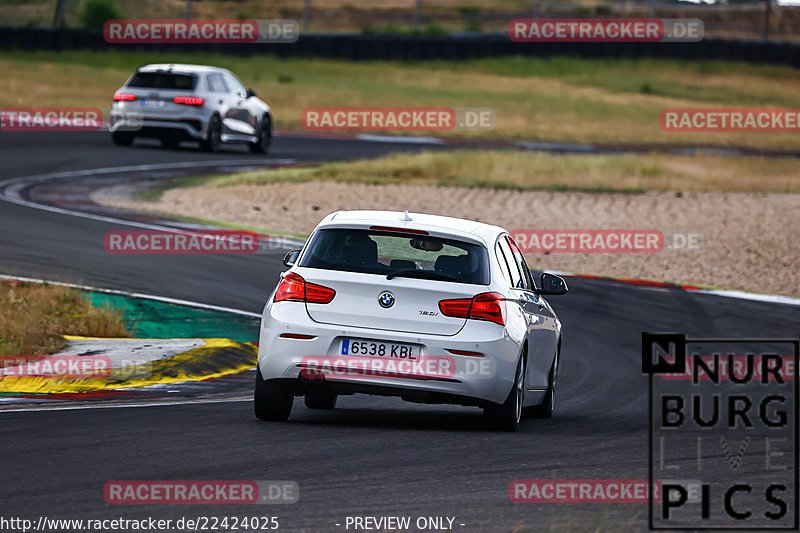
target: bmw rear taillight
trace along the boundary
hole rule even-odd
[[[202,106],[204,102],[204,98],[200,97],[178,96],[180,97],[174,97],[173,100],[176,103],[188,105]]]
[[[505,298],[499,293],[490,292],[488,293],[481,293],[470,299],[459,299],[443,300],[439,302],[439,307],[440,311],[443,315],[457,318],[464,318],[490,321],[501,325],[505,325]]]
[[[132,94],[126,93],[115,93],[113,97],[114,101],[132,101],[136,99],[136,96]]]
[[[283,277],[277,289],[274,302],[285,301],[300,301],[310,303],[328,304],[334,298],[336,290],[316,284],[307,282],[300,276],[294,273],[290,273]]]
[[[468,318],[470,308],[472,303],[472,299],[452,299],[450,300],[443,300],[439,302],[439,308],[441,313],[446,316],[460,318]]]
[[[473,319],[486,320],[502,325],[505,325],[505,298],[501,295],[497,293],[485,293],[477,295],[473,299],[472,306],[470,310],[469,318]]]

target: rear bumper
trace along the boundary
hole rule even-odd
[[[483,407],[490,402],[476,397],[428,388],[413,388],[393,385],[386,383],[369,383],[345,382],[332,380],[324,381],[312,381],[301,378],[285,378],[281,381],[285,381],[297,396],[303,396],[310,393],[327,393],[341,395],[364,394],[397,397],[409,402],[431,404],[448,404]]]
[[[168,119],[160,118],[156,119],[111,113],[109,123],[109,131],[114,132],[126,132],[137,137],[171,138],[179,140],[202,140],[205,136],[206,124],[204,120],[196,117],[189,117],[174,119]]]
[[[339,394],[361,393],[387,395],[427,403],[454,403],[466,405],[480,405],[503,402],[511,389],[518,359],[521,351],[520,340],[511,339],[505,328],[489,322],[469,321],[456,335],[446,336],[388,331],[361,327],[339,326],[314,322],[308,315],[304,304],[296,302],[281,302],[266,305],[261,325],[258,361],[263,380],[280,379],[292,381],[297,395],[312,391],[327,391]],[[354,364],[352,356],[340,354],[344,337],[414,345],[419,347],[420,356],[417,362],[388,357],[360,358]],[[286,338],[280,336],[287,333],[312,336],[308,339]],[[453,354],[450,350],[477,352],[483,356]]]

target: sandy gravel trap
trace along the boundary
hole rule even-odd
[[[136,210],[234,222],[272,230],[308,234],[325,213],[343,209],[373,209],[404,210],[453,216],[500,225],[509,230],[616,229],[658,230],[663,234],[662,250],[656,252],[628,253],[528,253],[532,268],[622,277],[627,277],[800,296],[800,248],[795,241],[800,224],[800,194],[688,193],[601,194],[564,192],[518,191],[408,185],[372,185],[326,182],[228,186],[221,188],[194,187],[168,190],[157,202],[136,201],[128,192],[112,188],[96,191],[92,198],[99,203]]]

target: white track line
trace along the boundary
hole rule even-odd
[[[223,312],[256,318],[261,318],[261,314],[242,310],[191,301],[147,294],[121,290],[100,288],[77,284],[51,281],[35,278],[30,278],[0,274],[0,279],[19,281],[33,283],[44,283],[96,292],[104,293],[151,300],[197,308]]]
[[[726,297],[740,299],[769,303],[775,303],[789,305],[800,306],[800,298],[780,295],[752,293],[743,291],[723,289],[694,289],[688,292],[696,293],[709,294]]]
[[[10,412],[58,411],[79,410],[104,409],[125,408],[156,407],[182,405],[193,405],[223,403],[244,402],[253,400],[249,397],[241,397],[237,398],[223,399],[213,400],[209,399],[203,400],[192,400],[168,402],[117,404],[80,405],[76,406],[52,406],[50,405],[44,406],[5,409],[0,407],[0,414]]]
[[[754,293],[736,290],[722,289],[683,289],[687,292],[714,295],[724,297],[769,303],[775,303],[789,305],[800,306],[800,298],[781,295]],[[614,282],[636,287],[640,289],[661,292],[667,292],[673,289],[666,287],[656,287],[644,285],[638,285],[609,277],[608,280],[587,280],[583,277],[583,281]],[[575,276],[580,279],[581,275],[568,272],[553,270],[547,270],[547,272],[561,276],[567,277],[571,277]]]
[[[48,180],[120,172],[155,170],[182,168],[194,168],[206,166],[245,166],[268,162],[272,164],[289,164],[295,162],[295,159],[273,159],[271,160],[251,160],[245,161],[237,160],[210,162],[186,162],[136,165],[44,174],[12,179],[0,182],[0,199],[13,203],[42,210],[111,223],[162,231],[182,231],[165,226],[137,222],[80,212],[39,204],[22,199],[18,190],[23,186]],[[755,301],[800,306],[800,298],[777,295],[752,293],[734,290],[716,289],[691,290],[691,292]],[[138,297],[148,298],[186,305],[192,305],[192,303],[147,295],[138,295]],[[357,138],[374,142],[384,142],[384,136],[361,135]],[[115,293],[137,297],[136,293],[128,293],[119,290]],[[11,196],[7,195],[6,188],[15,186]],[[256,315],[239,310],[239,314]],[[208,304],[197,304],[197,306],[205,306]],[[209,310],[217,306],[208,306]],[[216,308],[220,310],[226,310],[226,308]],[[228,312],[237,312],[235,309]],[[102,289],[95,289],[104,292]]]
[[[159,231],[182,231],[165,226],[144,223],[76,211],[40,204],[23,199],[20,194],[21,189],[29,185],[56,179],[128,172],[221,166],[242,167],[268,163],[274,165],[295,163],[296,159],[270,159],[266,160],[241,160],[206,162],[185,162],[158,164],[149,164],[115,167],[109,167],[89,170],[58,172],[11,179],[0,182],[0,199],[19,205],[56,213],[94,220]]]
[[[449,144],[445,140],[433,137],[399,136],[390,136],[367,134],[356,134],[357,139],[369,142],[394,143],[419,144],[444,145]]]

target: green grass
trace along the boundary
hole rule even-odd
[[[389,67],[405,72],[420,70],[430,73],[444,71],[467,74],[488,74],[514,78],[544,78],[558,80],[574,86],[599,88],[614,93],[649,94],[716,104],[734,105],[800,107],[800,92],[781,91],[763,82],[770,80],[800,83],[800,72],[790,67],[723,61],[686,61],[667,59],[589,59],[566,57],[542,58],[515,56],[457,62],[431,61],[383,62],[379,61],[362,63],[336,60],[304,59],[288,59],[271,56],[246,57],[215,54],[169,54],[169,59],[160,54],[114,51],[100,53],[88,51],[63,52],[1,51],[0,58],[28,63],[47,62],[129,71],[151,62],[175,62],[224,64],[244,80],[257,81],[269,79],[276,73],[292,73],[293,81],[306,80],[310,82],[335,81],[335,87],[346,87],[351,82],[360,83],[364,89],[379,81],[367,75],[351,81],[343,74],[358,71],[368,72]],[[723,78],[750,77],[754,83],[737,85]],[[444,90],[454,95],[472,91],[466,87],[451,87]]]
[[[122,311],[108,306],[96,307],[78,291],[67,287],[46,284],[6,282],[0,282],[0,367],[4,356],[38,356],[56,352],[66,345],[63,335],[67,334],[85,336],[112,337],[129,337]]]
[[[473,150],[475,151],[424,152],[413,154],[393,154],[375,159],[326,163],[311,167],[288,167],[244,172],[219,176],[179,178],[162,184],[148,194],[147,199],[155,202],[166,189],[191,186],[224,187],[239,185],[260,185],[279,182],[299,183],[317,181],[329,181],[377,185],[406,184],[515,190],[539,190],[560,192],[613,193],[639,194],[648,191],[796,192],[800,192],[800,178],[797,159],[724,156],[677,156],[658,154],[601,154],[564,155],[510,150]]]
[[[0,52],[0,68],[8,74],[0,79],[0,106],[95,106],[108,111],[113,92],[141,65],[154,62],[178,62],[216,64],[230,69],[272,106],[278,130],[301,130],[301,110],[311,107],[424,107],[493,108],[497,117],[494,129],[477,131],[452,131],[441,135],[468,138],[508,138],[565,142],[738,145],[798,149],[800,140],[795,133],[678,133],[661,131],[659,120],[661,109],[675,107],[767,107],[800,108],[800,71],[791,68],[726,62],[700,61],[508,57],[460,62],[360,62],[314,59],[281,59],[269,56],[234,57],[210,54],[152,54],[137,52],[13,52]]]

